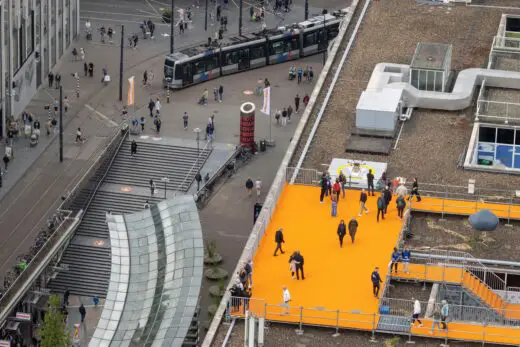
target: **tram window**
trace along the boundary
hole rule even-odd
[[[206,72],[214,69],[218,67],[218,57],[214,56],[209,56],[211,57],[206,57],[194,63],[193,64],[193,72],[194,74],[198,74]]]
[[[257,46],[259,47],[255,47],[251,48],[251,59],[255,59],[264,58],[265,54],[264,47],[262,46]]]
[[[249,48],[245,48],[239,51],[240,60],[247,59],[249,59]]]
[[[169,66],[166,66],[165,64],[164,69],[164,74],[166,78],[173,78],[173,68]]]
[[[238,63],[238,52],[236,51],[232,52],[229,52],[225,54],[225,61],[224,65],[232,65]]]
[[[280,54],[284,52],[284,41],[278,41],[274,42],[271,42],[270,45],[270,53],[271,55]]]
[[[206,71],[206,65],[204,61],[205,60],[201,60],[201,61],[196,62],[192,65],[194,65],[194,70],[193,68],[194,74],[198,74],[203,73]]]
[[[188,64],[181,64],[183,65],[177,64],[175,68],[175,78],[178,79],[183,79],[184,75],[184,71],[186,66],[188,66]]]
[[[213,56],[205,59],[206,63],[206,71],[209,71],[215,69],[219,66],[219,60],[217,56]]]
[[[296,50],[299,48],[298,39],[296,38],[294,38],[292,39],[284,42],[286,43],[285,48],[285,52],[292,51],[292,50]]]
[[[313,32],[305,35],[304,40],[304,47],[306,47],[317,44],[318,42],[318,32]]]

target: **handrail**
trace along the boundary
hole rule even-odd
[[[208,146],[210,146],[212,151],[213,148],[212,143],[212,141],[207,141],[207,142],[203,149],[201,151],[200,149],[195,162],[194,164],[193,164],[183,180],[178,186],[176,190],[177,191],[181,191],[182,188],[187,179],[189,178],[192,173],[193,169],[199,164],[199,159],[202,155],[206,151]]]
[[[66,240],[76,227],[82,212],[81,210],[74,218],[69,215],[65,218],[64,222],[59,225],[45,243],[35,255],[30,263],[27,267],[15,280],[0,299],[0,323],[8,318],[14,308],[18,303],[37,277],[41,274],[51,261],[61,246],[62,241]]]
[[[84,207],[84,211],[87,211],[91,204],[99,188],[104,181],[114,162],[117,154],[119,151],[122,145],[128,136],[129,132],[129,128],[124,128],[119,131],[123,131],[120,142],[119,142],[115,151],[114,155],[111,156],[110,161],[106,169],[103,174],[103,175],[99,180],[91,193],[89,198],[86,203]],[[108,146],[107,149],[108,151]]]

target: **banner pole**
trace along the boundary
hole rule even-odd
[[[271,145],[272,141],[272,119],[270,111],[269,114],[269,142]]]

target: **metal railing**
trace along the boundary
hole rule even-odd
[[[199,170],[198,166],[201,161],[201,155],[202,157],[204,153],[205,154],[209,146],[210,152],[210,154],[213,148],[212,141],[207,141],[206,145],[201,149],[199,149],[199,152],[196,159],[194,163],[190,168],[188,172],[182,182],[181,182],[176,190],[179,191],[183,191],[182,189],[184,185],[190,177],[191,177],[192,180],[194,176],[191,176],[192,174],[195,169]],[[189,189],[189,186],[186,188]],[[204,163],[203,161],[202,164]]]
[[[477,119],[492,120],[500,120],[507,124],[507,123],[511,122],[515,122],[515,123],[520,121],[520,104],[518,103],[499,101],[488,100],[479,98],[477,101],[477,110],[476,115]]]

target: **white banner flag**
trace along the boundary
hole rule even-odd
[[[270,87],[268,87],[263,89],[263,98],[264,98],[263,102],[263,106],[261,110],[261,112],[267,115],[270,115]]]

